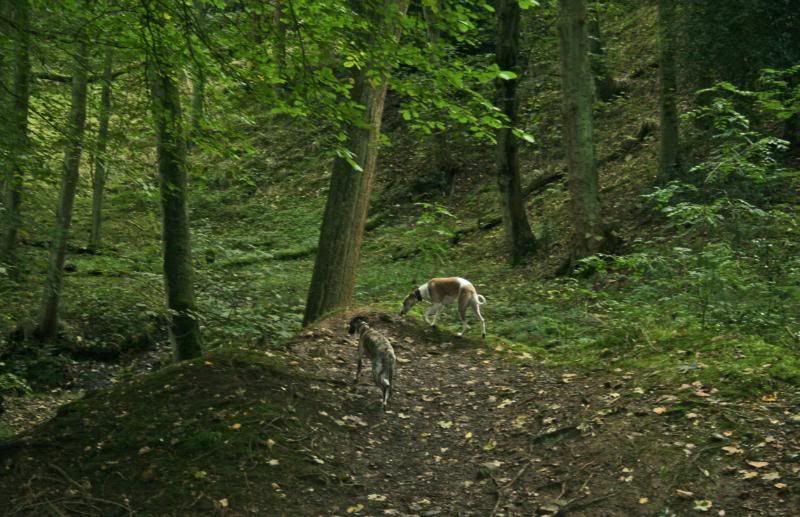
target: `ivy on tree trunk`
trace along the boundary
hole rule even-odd
[[[377,162],[380,131],[385,98],[388,86],[388,75],[383,75],[378,82],[375,77],[368,77],[368,66],[358,74],[351,92],[352,99],[364,107],[363,123],[355,123],[349,128],[348,143],[358,169],[354,169],[350,162],[341,156],[334,160],[329,193],[323,218],[318,249],[304,316],[304,325],[312,322],[334,309],[346,306],[352,299],[370,195]],[[384,13],[373,18],[377,18],[375,33],[380,37],[399,38],[400,26],[397,16],[404,16],[408,5],[408,0],[386,0],[386,4],[374,8]]]
[[[519,171],[518,142],[511,128],[517,124],[519,102],[517,96],[517,88],[521,71],[518,65],[518,57],[521,10],[517,0],[498,0],[496,8],[497,30],[496,57],[497,63],[501,70],[514,72],[516,76],[508,79],[497,78],[497,104],[508,119],[508,126],[497,130],[496,163],[500,202],[504,227],[512,264],[519,264],[536,250],[536,242],[531,230],[525,209],[524,198],[521,191]]]
[[[43,299],[36,332],[38,338],[44,341],[51,341],[56,337],[58,330],[58,317],[63,285],[63,274],[69,229],[71,224],[75,194],[78,185],[80,161],[82,153],[86,114],[88,75],[88,42],[82,37],[74,57],[74,67],[72,81],[72,98],[66,135],[67,139],[63,167],[61,186],[55,224],[52,237],[48,267]]]
[[[5,117],[9,125],[7,161],[4,165],[4,202],[3,233],[0,245],[0,263],[7,265],[12,276],[17,276],[19,271],[16,255],[16,249],[21,217],[20,213],[25,165],[29,157],[28,122],[31,71],[30,54],[30,8],[28,0],[15,0],[11,6],[16,31],[14,45],[12,101],[9,114]]]
[[[104,59],[103,82],[101,89],[101,97],[96,154],[96,165],[93,180],[92,205],[92,218],[89,248],[95,250],[101,245],[102,208],[105,184],[108,171],[107,149],[111,106],[111,90],[113,55],[113,47],[106,48]]]
[[[570,266],[574,266],[576,260],[598,252],[602,245],[603,236],[593,135],[592,106],[593,102],[592,83],[587,34],[587,14],[585,0],[559,0],[559,16],[558,29],[560,41],[562,94],[563,137],[568,169],[568,187],[570,195],[573,226]]]
[[[677,107],[677,77],[675,61],[675,39],[674,35],[676,18],[674,0],[658,0],[659,62],[659,90],[660,124],[659,157],[658,164],[657,183],[664,184],[677,178],[680,168],[679,143],[679,121]]]

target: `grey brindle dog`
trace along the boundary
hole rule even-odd
[[[357,383],[361,372],[362,364],[362,359],[365,355],[371,362],[373,381],[382,391],[382,405],[384,409],[392,395],[393,387],[393,378],[395,370],[396,358],[392,345],[387,338],[375,329],[370,328],[365,317],[357,316],[349,321],[349,335],[357,334],[359,338],[357,370],[354,382]]]

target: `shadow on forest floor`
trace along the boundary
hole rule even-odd
[[[792,515],[800,505],[800,397],[783,393],[752,400],[725,400],[714,386],[698,383],[645,389],[637,373],[601,367],[592,372],[542,368],[524,354],[490,350],[474,339],[464,339],[385,314],[369,313],[374,326],[392,338],[399,361],[395,395],[385,413],[380,410],[380,392],[365,374],[354,387],[355,346],[344,330],[350,313],[337,315],[297,335],[281,350],[240,349],[215,351],[196,361],[170,367],[92,394],[61,408],[56,417],[0,448],[0,492],[11,496],[0,500],[0,513],[11,515],[185,515],[189,514],[260,515],[682,515],[695,510],[715,515]]]

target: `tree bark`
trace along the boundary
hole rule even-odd
[[[190,151],[196,144],[198,139],[202,137],[205,114],[205,96],[206,76],[203,64],[199,62],[194,62],[192,71],[191,92],[190,131],[187,147]],[[205,32],[206,18],[206,13],[204,7],[198,0],[194,0],[193,5],[197,19],[198,27],[201,32]]]
[[[454,190],[456,168],[452,158],[447,141],[447,137],[446,130],[437,130],[432,136],[431,140],[432,162],[432,173],[438,177],[438,182],[441,186],[442,192],[446,195],[452,195]],[[435,50],[441,39],[441,35],[437,26],[438,20],[438,14],[432,8],[427,5],[423,5],[423,11],[429,43],[434,49],[434,54],[438,64],[439,55]],[[442,6],[442,0],[436,0],[436,10],[441,12]]]
[[[285,20],[284,5],[285,0],[274,0],[275,4],[273,14],[273,27],[275,31],[275,59],[277,66],[279,76],[284,76],[286,69],[286,40],[287,24]]]
[[[658,169],[656,181],[661,185],[677,178],[680,171],[679,138],[679,122],[677,106],[677,76],[675,62],[675,45],[674,34],[676,18],[674,0],[658,0],[658,16],[659,48],[659,89],[660,123],[659,156]]]
[[[202,343],[195,303],[189,222],[187,202],[187,173],[186,140],[183,127],[179,93],[170,66],[155,55],[148,64],[148,72],[151,94],[153,115],[157,139],[157,153],[161,195],[162,215],[163,264],[168,306],[171,312],[170,335],[178,361],[200,356],[202,349]]]
[[[357,123],[350,128],[348,137],[349,147],[360,170],[355,170],[344,158],[338,157],[334,160],[330,188],[322,224],[317,255],[304,315],[304,325],[311,323],[332,310],[347,305],[352,298],[371,189],[377,163],[380,129],[385,98],[388,86],[388,75],[384,74],[379,84],[374,78],[367,78],[368,66],[359,73],[350,96],[365,108],[362,125]],[[382,10],[395,12],[380,16],[373,25],[379,37],[399,38],[400,24],[396,17],[405,15],[408,4],[408,0],[387,0]]]
[[[496,5],[497,27],[496,60],[501,70],[514,72],[518,77],[506,80],[498,79],[496,83],[498,105],[509,120],[509,126],[498,129],[496,155],[497,181],[504,229],[510,252],[511,263],[515,265],[522,263],[526,257],[534,253],[536,249],[536,242],[531,230],[525,209],[524,198],[521,191],[519,171],[518,142],[512,131],[512,127],[516,125],[518,116],[517,88],[521,72],[518,62],[520,23],[520,8],[517,0],[498,0]]]
[[[598,179],[593,138],[592,106],[593,102],[591,77],[588,49],[586,0],[559,0],[559,32],[561,52],[563,135],[568,168],[568,188],[570,193],[573,224],[573,233],[570,263],[597,252],[601,248],[603,235],[598,189]]]
[[[58,316],[63,284],[63,273],[69,228],[71,224],[74,200],[79,178],[79,170],[83,144],[86,114],[88,74],[88,43],[83,38],[78,44],[74,65],[71,104],[66,134],[67,140],[63,165],[62,179],[56,218],[50,250],[50,255],[43,299],[36,331],[37,337],[43,341],[51,341],[57,336],[58,326]]]
[[[597,98],[605,102],[612,99],[616,91],[616,84],[613,77],[608,69],[607,62],[606,50],[603,44],[599,15],[597,7],[597,2],[593,2],[588,23],[589,43],[594,90]]]
[[[18,234],[21,223],[20,209],[22,200],[23,178],[26,163],[29,158],[28,121],[31,67],[30,58],[30,8],[28,0],[15,0],[12,7],[16,31],[14,46],[14,56],[12,100],[7,119],[9,123],[8,160],[4,168],[4,202],[5,208],[2,240],[0,244],[0,263],[4,263],[13,278],[19,275],[16,254]]]
[[[92,251],[100,247],[101,241],[102,212],[105,183],[108,171],[107,160],[107,150],[111,104],[113,49],[109,46],[106,50],[104,59],[103,82],[101,90],[101,102],[100,107],[95,166],[95,172],[93,178],[92,216],[89,247]]]

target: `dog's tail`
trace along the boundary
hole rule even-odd
[[[477,294],[476,293],[476,297],[479,305],[485,304],[486,303],[486,299],[483,295]]]

